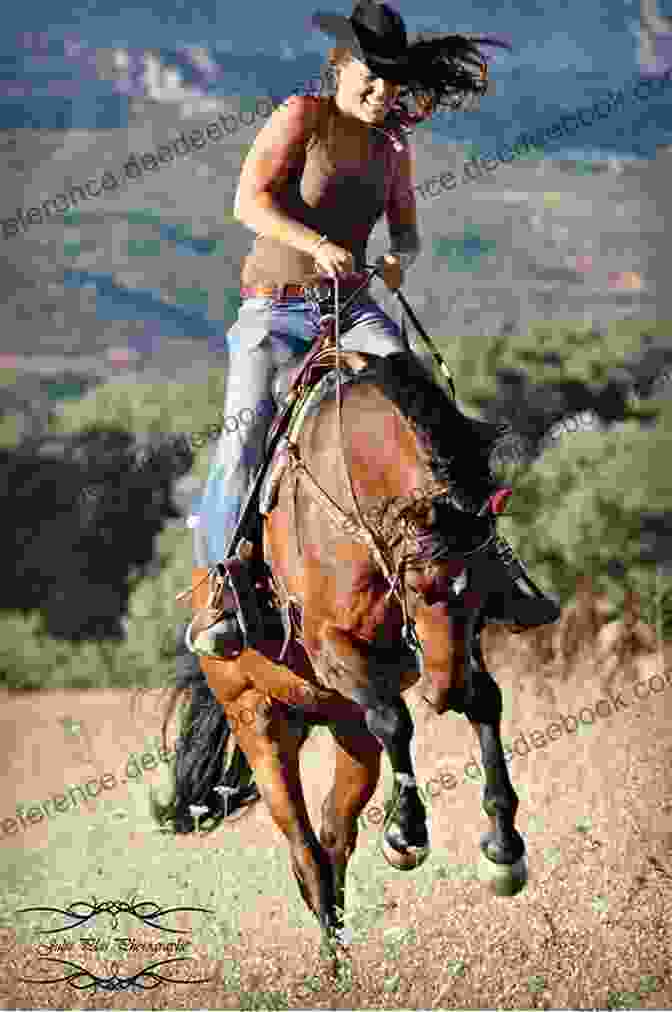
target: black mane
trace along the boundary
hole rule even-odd
[[[505,424],[482,421],[463,414],[450,397],[425,371],[414,354],[398,353],[377,359],[362,376],[362,380],[373,382],[387,398],[394,402],[412,426],[425,453],[432,475],[437,482],[449,482],[461,506],[471,512],[480,508],[488,495],[497,489],[498,483],[491,469],[491,457],[509,434],[509,427]]]

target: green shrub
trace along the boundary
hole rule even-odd
[[[589,573],[619,608],[628,586],[642,594],[642,616],[654,625],[656,612],[655,567],[639,561],[639,514],[644,510],[672,510],[671,446],[672,402],[654,402],[660,413],[655,429],[643,429],[637,421],[627,421],[607,433],[577,432],[563,436],[531,465],[512,465],[507,471],[515,478],[510,517],[500,520],[500,532],[509,537],[537,580],[560,593],[564,604],[572,598],[577,577]],[[175,602],[175,594],[191,585],[192,533],[186,527],[170,526],[156,538],[158,568],[134,583],[129,602],[127,641],[84,644],[80,646],[45,636],[39,613],[0,612],[0,682],[13,689],[165,685],[173,671],[174,629],[190,612]],[[598,384],[627,353],[638,350],[641,333],[657,333],[661,325],[615,323],[605,338],[588,329],[554,324],[535,327],[527,335],[476,340],[436,339],[455,376],[459,399],[467,411],[477,415],[476,400],[496,394],[496,370],[504,365],[524,369],[534,383],[552,382],[567,376]],[[99,387],[77,402],[65,402],[51,425],[52,432],[77,432],[93,424],[123,425],[129,432],[173,435],[200,431],[220,419],[224,398],[224,373],[212,370],[205,384],[113,382]],[[672,633],[672,592],[666,579],[663,588],[663,623],[666,637]],[[206,479],[211,446],[194,450],[193,475]],[[610,574],[606,566],[616,559],[625,567],[625,579]],[[11,445],[12,421],[0,418],[2,437]],[[555,351],[562,365],[548,365],[548,351]]]

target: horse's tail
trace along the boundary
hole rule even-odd
[[[173,792],[169,802],[161,803],[150,790],[150,808],[152,816],[161,826],[171,822],[174,833],[189,833],[197,826],[189,806],[204,806],[209,810],[199,818],[199,827],[211,831],[228,815],[260,798],[254,779],[254,774],[244,754],[236,743],[227,767],[226,756],[231,730],[223,709],[210,689],[197,658],[188,651],[184,642],[185,625],[177,631],[175,682],[166,709],[162,730],[163,744],[167,752],[166,730],[181,695],[189,690],[191,699],[179,714],[179,737],[176,742],[173,773]],[[228,789],[221,793],[215,790],[217,786]]]

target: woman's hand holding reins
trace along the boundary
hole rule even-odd
[[[332,278],[340,274],[354,273],[355,263],[352,253],[344,248],[329,242],[324,242],[316,247],[313,257],[316,265]],[[403,272],[399,258],[391,254],[387,254],[375,261],[386,287],[391,291],[399,290],[403,281]]]
[[[321,268],[331,277],[347,273],[354,273],[355,263],[353,254],[349,251],[333,243],[327,242],[318,246],[313,255],[314,260],[316,265]]]

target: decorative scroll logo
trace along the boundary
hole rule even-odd
[[[154,968],[165,964],[191,960],[187,957],[178,957],[153,963],[129,977],[125,978],[116,975],[120,963],[116,962],[111,963],[112,977],[101,977],[75,963],[57,959],[42,957],[45,962],[51,962],[74,968],[74,973],[58,978],[43,979],[27,978],[17,978],[22,982],[42,984],[67,982],[71,987],[81,990],[93,988],[93,993],[100,991],[125,991],[129,990],[144,991],[153,989],[163,982],[191,984],[198,983],[206,983],[212,978],[198,979],[180,979],[165,977],[154,972]],[[77,979],[85,977],[91,978],[89,982],[76,983]],[[145,985],[139,981],[144,977],[148,978],[151,982]]]
[[[207,983],[209,979],[179,979],[165,976],[156,972],[157,968],[172,963],[192,961],[191,957],[173,955],[192,943],[182,940],[171,942],[142,942],[127,937],[113,939],[123,951],[155,950],[164,949],[172,957],[153,962],[127,977],[118,976],[119,961],[112,962],[110,977],[100,976],[71,960],[55,958],[48,954],[56,951],[62,954],[78,945],[85,951],[108,950],[111,942],[93,938],[83,938],[78,942],[71,941],[53,942],[37,947],[39,958],[45,962],[56,963],[73,971],[56,978],[17,978],[24,983],[45,984],[66,982],[75,989],[112,992],[132,990],[143,991],[154,989],[164,982],[190,984]],[[42,906],[20,909],[15,913],[46,912],[58,914],[70,921],[60,927],[37,930],[40,935],[56,934],[80,927],[103,913],[111,915],[113,928],[117,930],[119,914],[125,913],[141,921],[144,925],[174,934],[189,934],[187,930],[171,928],[159,923],[158,919],[176,912],[198,912],[212,915],[215,911],[198,907],[183,907],[161,908],[158,904],[146,901],[136,902],[135,896],[127,900],[98,901],[93,895],[91,904],[85,901],[75,901],[65,909]]]
[[[53,929],[43,929],[37,933],[44,934],[54,933],[67,930],[73,927],[78,927],[92,918],[102,913],[109,913],[113,919],[112,927],[116,930],[118,926],[118,915],[123,912],[140,919],[143,923],[167,932],[184,934],[189,932],[168,928],[152,922],[157,918],[175,912],[201,912],[214,915],[214,911],[201,908],[180,907],[161,909],[157,904],[146,901],[141,903],[133,903],[133,898],[129,901],[103,901],[98,903],[93,895],[93,903],[89,904],[85,901],[77,901],[73,903],[65,910],[58,908],[41,907],[25,908],[15,913],[24,913],[36,911],[44,911],[58,913],[66,917],[76,918],[77,923]],[[74,911],[77,906],[88,908],[89,913],[79,914]],[[139,910],[143,907],[155,908],[153,913],[142,914]]]

